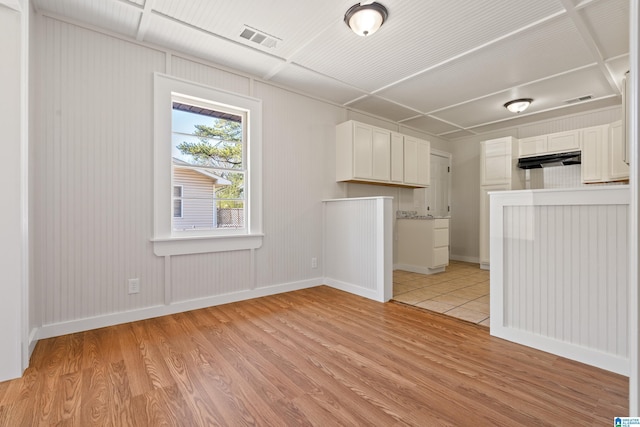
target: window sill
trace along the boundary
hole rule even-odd
[[[157,256],[180,255],[206,253],[256,249],[262,247],[263,234],[247,234],[249,235],[215,236],[181,237],[163,238],[151,239],[154,247],[154,252]]]

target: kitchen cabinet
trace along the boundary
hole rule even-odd
[[[347,121],[336,126],[336,180],[340,182],[355,182],[416,188],[428,187],[430,178],[429,170],[430,154],[430,142],[366,124],[353,121]]]
[[[429,186],[430,182],[430,145],[429,141],[420,140],[420,139],[408,136],[404,136],[404,182],[408,184],[413,184],[425,187]]]
[[[524,157],[575,151],[580,151],[580,136],[581,132],[578,130],[562,132],[520,139],[519,144],[519,157]]]
[[[517,160],[515,156],[518,150],[516,138],[511,137],[498,138],[498,139],[483,141],[481,142],[480,165],[480,185],[492,185],[512,182],[512,180],[522,181],[523,177],[520,171],[516,167]]]
[[[624,160],[624,143],[622,123],[621,120],[608,125],[603,125],[582,129],[582,163],[581,167],[582,181],[585,183],[597,183],[628,180],[629,176],[629,167]]]
[[[400,183],[404,182],[404,139],[403,135],[398,133],[392,132],[391,135],[391,181],[395,183]]]
[[[444,271],[449,262],[449,218],[437,218],[435,219],[397,219],[398,244],[397,249],[397,268],[403,270],[426,274],[431,274]]]
[[[337,126],[336,130],[337,140],[337,180],[349,180],[390,181],[390,131],[351,121]]]
[[[617,121],[609,125],[609,140],[610,142],[608,151],[609,169],[609,178],[613,180],[629,180],[629,165],[626,158],[627,152],[625,133],[626,132],[622,121]]]
[[[480,192],[479,227],[480,231],[479,240],[480,244],[479,251],[481,268],[488,269],[489,265],[489,192],[523,189],[525,180],[523,169],[517,168],[517,157],[519,153],[518,140],[512,137],[505,137],[481,142],[480,163]]]

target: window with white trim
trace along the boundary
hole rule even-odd
[[[154,210],[154,250],[157,255],[186,254],[258,248],[262,243],[261,216],[261,100],[216,89],[157,73],[154,79]]]

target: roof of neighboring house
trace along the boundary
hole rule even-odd
[[[205,176],[213,180],[216,186],[222,186],[231,185],[230,181],[224,178],[213,173],[207,168],[195,166],[174,157],[172,158],[174,167],[192,170]]]

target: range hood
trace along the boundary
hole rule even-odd
[[[580,164],[581,162],[581,151],[575,151],[573,152],[557,153],[537,156],[521,158],[518,161],[518,167],[524,169],[530,169],[547,167]]]

